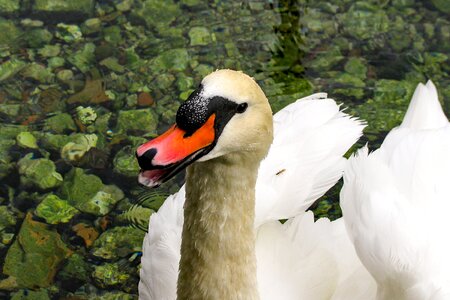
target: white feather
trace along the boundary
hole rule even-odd
[[[360,137],[364,124],[340,111],[334,100],[326,98],[326,93],[319,93],[299,100],[283,109],[274,116],[274,141],[266,158],[261,162],[256,187],[256,213],[255,222],[257,226],[272,220],[287,219],[305,211],[310,205],[336,183],[342,175],[346,160],[342,157],[351,145]]]
[[[369,155],[367,146],[360,150],[350,160],[344,176],[344,186],[341,192],[341,204],[347,228],[361,260],[376,280],[378,285],[377,299],[450,299],[450,239],[448,232],[450,221],[448,214],[450,207],[450,126],[440,106],[435,88],[431,81],[425,86],[419,83],[401,126],[391,131],[380,148]]]
[[[159,299],[163,300],[176,299],[176,288],[178,273],[178,266],[180,258],[181,238],[183,222],[183,208],[185,197],[184,185],[176,194],[169,196],[159,210],[151,216],[149,223],[149,230],[144,239],[143,244],[143,255],[141,259],[141,264],[139,288],[139,295],[140,299]]]

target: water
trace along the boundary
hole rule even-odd
[[[0,0],[0,229],[1,297],[40,299],[72,297],[79,299],[127,299],[136,297],[143,221],[161,205],[161,195],[149,194],[136,184],[137,165],[133,153],[136,146],[163,131],[173,122],[177,107],[210,71],[220,68],[239,69],[255,77],[269,98],[275,112],[299,97],[323,90],[344,105],[349,112],[368,121],[369,125],[357,147],[367,142],[372,149],[377,148],[389,130],[399,124],[416,84],[429,78],[437,85],[446,113],[450,114],[449,56],[450,52],[450,32],[449,9],[444,0],[422,1],[407,0],[351,1],[210,1],[187,0],[177,1],[105,1],[83,0],[70,5],[68,1],[44,0],[24,1]],[[313,207],[316,216],[340,217],[340,210],[337,201],[338,185]],[[183,181],[181,175],[160,189],[161,193],[175,192]]]

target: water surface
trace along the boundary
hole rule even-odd
[[[200,82],[205,75],[216,69],[229,68],[242,70],[255,78],[262,87],[276,112],[296,99],[314,92],[326,92],[354,115],[367,120],[368,126],[358,147],[367,142],[372,149],[377,148],[388,131],[399,124],[417,83],[432,79],[438,88],[446,113],[450,114],[449,56],[450,52],[450,10],[445,0],[313,1],[201,1],[197,0],[95,1],[20,0],[0,0],[0,265],[0,297],[39,299],[136,299],[141,243],[149,214],[159,208],[166,194],[176,191],[182,182],[182,175],[153,194],[146,192],[136,183],[137,165],[133,156],[136,146],[162,132],[172,123],[178,106]],[[340,217],[340,210],[337,201],[339,184],[313,207],[316,217]]]

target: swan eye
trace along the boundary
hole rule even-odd
[[[238,113],[242,113],[245,112],[248,106],[248,104],[246,103],[242,103],[238,105],[236,109],[237,114]]]

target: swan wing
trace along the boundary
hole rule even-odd
[[[303,212],[317,199],[336,183],[342,175],[346,160],[342,157],[361,135],[364,123],[342,112],[334,100],[327,98],[327,94],[319,93],[301,99],[279,111],[274,117],[274,140],[267,156],[261,163],[256,184],[256,218],[255,222],[257,226],[269,221],[289,218]]]
[[[375,282],[368,272],[363,268],[348,237],[342,220],[330,222],[326,217],[315,222],[312,212],[306,212],[282,224],[277,221],[267,222],[258,229],[256,246],[258,285],[261,299],[306,299],[310,300],[323,299],[374,299],[376,287]]]
[[[139,299],[144,300],[169,300],[176,299],[177,282],[180,256],[181,240],[183,221],[183,207],[185,199],[184,185],[176,194],[169,196],[159,210],[150,217],[149,228],[143,242],[143,255],[141,259],[141,264],[139,288]]]
[[[401,126],[391,131],[379,149],[369,154],[366,146],[350,159],[344,175],[344,184],[341,194],[341,204],[347,229],[360,259],[377,281],[380,299],[446,299],[450,297],[450,259],[448,255],[450,248],[450,240],[446,231],[450,226],[450,222],[447,213],[450,208],[450,126],[440,106],[434,86],[430,82],[425,86],[419,84]]]

